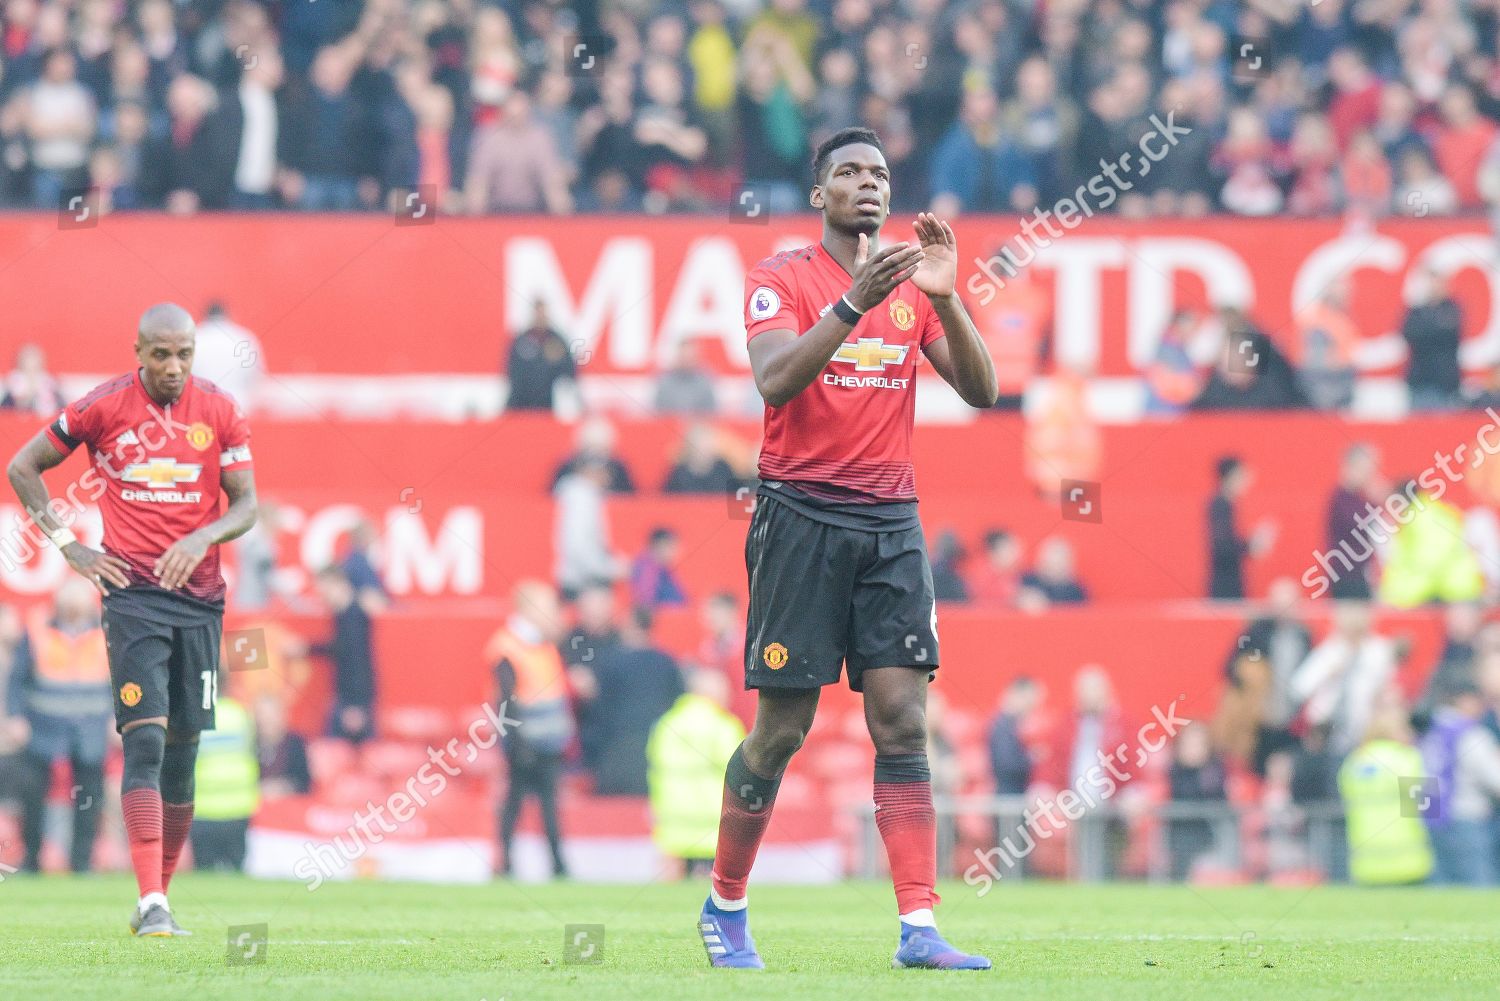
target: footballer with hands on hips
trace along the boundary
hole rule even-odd
[[[821,242],[765,260],[747,275],[746,322],[750,360],[766,409],[758,495],[745,546],[750,595],[746,643],[746,686],[759,691],[755,725],[728,764],[711,891],[699,917],[700,936],[715,967],[763,968],[748,926],[747,883],[785,768],[811,728],[822,685],[837,684],[846,666],[850,688],[863,694],[866,721],[875,748],[874,815],[890,861],[900,925],[896,968],[989,970],[989,959],[961,952],[935,928],[936,828],[927,755],[926,690],[939,664],[933,581],[918,514],[911,450],[918,354],[975,409],[992,407],[999,392],[992,360],[956,293],[958,252],[951,226],[927,212],[916,216],[913,240],[882,246],[879,233],[888,216],[891,180],[879,137],[870,129],[852,128],[835,133],[815,154],[810,202],[824,220]]]
[[[232,398],[208,381],[192,374],[196,326],[186,309],[161,303],[142,315],[135,344],[137,369],[99,386],[70,406],[23,447],[8,466],[9,481],[34,522],[61,552],[70,567],[101,590],[117,725],[123,743],[122,810],[140,896],[129,926],[135,936],[165,937],[188,934],[174,920],[166,893],[192,823],[198,733],[214,728],[225,590],[218,546],[242,535],[255,523],[257,506],[247,422]],[[48,510],[49,496],[41,474],[63,462],[78,446],[86,444],[93,470],[87,476],[105,524],[102,552],[85,546]],[[221,493],[229,502],[221,514]]]

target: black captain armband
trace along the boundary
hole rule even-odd
[[[832,312],[842,321],[851,327],[855,326],[863,315],[850,304],[844,295],[832,303]]]

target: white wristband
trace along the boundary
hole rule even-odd
[[[856,313],[861,316],[865,315],[866,311],[860,310],[849,301],[846,293],[840,297],[848,307]]]
[[[52,532],[47,533],[48,539],[60,550],[78,541],[76,535],[69,529],[65,527]]]

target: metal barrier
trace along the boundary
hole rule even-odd
[[[1055,840],[1066,846],[1065,878],[1089,882],[1138,877],[1157,883],[1186,879],[1194,868],[1207,865],[1222,874],[1249,879],[1287,875],[1336,881],[1348,879],[1343,806],[1337,802],[1240,807],[1220,802],[1172,801],[1130,808],[1113,801],[1102,803],[1057,826],[1038,818],[1037,798],[1009,795],[935,797],[939,867],[941,876],[961,876],[973,865],[989,860],[992,878],[1027,879],[1029,858],[1038,845]],[[859,824],[857,876],[874,879],[883,873],[884,857],[873,805],[866,802],[853,810]],[[961,836],[961,829],[988,821],[994,837],[986,844]],[[1144,865],[1125,866],[1126,856],[1140,857],[1139,839],[1144,839]]]

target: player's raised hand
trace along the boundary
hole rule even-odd
[[[905,242],[881,248],[872,255],[869,251],[869,240],[866,234],[860,233],[853,284],[847,295],[849,303],[860,312],[867,312],[880,304],[896,286],[913,277],[921,264],[924,256],[923,247]]]
[[[128,565],[118,557],[89,548],[79,543],[75,542],[64,547],[62,553],[69,566],[81,576],[93,583],[102,593],[108,593],[107,584],[121,589],[129,586]]]
[[[206,555],[209,548],[209,541],[196,533],[191,533],[172,545],[156,562],[154,571],[164,589],[174,590],[185,585]]]
[[[956,239],[948,223],[927,212],[918,214],[913,226],[924,254],[922,263],[911,278],[914,285],[930,297],[945,297],[954,294],[957,274],[957,248]]]

